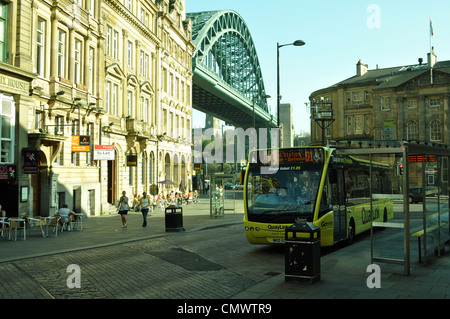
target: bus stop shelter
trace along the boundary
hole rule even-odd
[[[235,213],[235,208],[236,192],[234,188],[237,181],[237,177],[236,174],[225,174],[221,173],[217,173],[209,175],[210,181],[209,193],[210,199],[210,217],[218,218],[219,217],[224,217],[225,212],[230,213]]]
[[[440,255],[450,240],[449,207],[449,167],[450,149],[443,145],[431,145],[416,143],[397,142],[393,145],[363,146],[361,142],[357,148],[346,147],[338,148],[336,152],[340,155],[347,155],[365,159],[371,167],[377,163],[389,163],[391,169],[391,179],[392,184],[386,194],[373,194],[371,185],[370,197],[371,207],[374,199],[392,197],[394,204],[394,218],[385,222],[377,222],[371,221],[371,263],[383,262],[403,265],[405,275],[410,275],[411,262],[427,263],[430,259]],[[372,179],[372,171],[370,168],[370,184],[377,182]],[[380,233],[377,228],[384,228]]]

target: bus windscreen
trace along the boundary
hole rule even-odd
[[[256,222],[285,223],[294,223],[298,218],[307,220],[312,222],[317,193],[323,168],[323,164],[302,164],[304,165],[286,166],[282,166],[273,174],[265,174],[261,173],[260,167],[256,165],[250,165],[248,174],[247,185],[247,210],[248,220]]]

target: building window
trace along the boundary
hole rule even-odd
[[[113,49],[112,56],[114,59],[118,59],[119,43],[119,35],[118,31],[114,30],[113,31],[113,46],[112,51]]]
[[[55,123],[54,134],[57,135],[64,135],[64,117],[62,116],[56,116],[55,119]]]
[[[0,163],[14,163],[14,144],[15,110],[15,105],[12,97],[6,96],[0,94]]]
[[[65,77],[65,66],[66,46],[66,32],[60,29],[58,29],[58,47],[57,68],[57,75],[61,77]]]
[[[350,93],[346,93],[346,101],[348,105],[351,101],[351,97]]]
[[[145,53],[144,58],[144,75],[147,79],[148,77],[148,67],[149,59],[149,55]]]
[[[364,118],[364,133],[367,135],[369,135],[371,131],[370,129],[371,127],[371,116],[369,115],[365,115]]]
[[[429,125],[430,133],[430,141],[441,141],[442,137],[441,130],[441,123],[439,120],[435,119],[430,122],[430,127]]]
[[[407,123],[407,127],[406,128],[407,130],[406,135],[406,139],[408,140],[412,140],[416,141],[419,140],[418,129],[418,123],[415,121],[411,121]]]
[[[149,169],[149,183],[152,184],[154,183],[153,173],[154,161],[154,156],[153,151],[151,154],[150,152]]]
[[[45,46],[46,48],[45,40],[46,22],[40,18],[38,18],[37,25],[37,29],[36,50],[36,71],[39,76],[44,77],[45,60]]]
[[[7,52],[7,41],[8,21],[7,17],[8,9],[8,4],[1,2],[0,3],[0,61],[2,62],[6,62]]]
[[[390,110],[391,108],[391,97],[387,96],[381,98],[381,110]]]
[[[429,101],[429,107],[439,107],[440,105],[440,98],[430,98]]]
[[[129,186],[132,186],[133,184],[133,167],[131,166],[129,166]],[[126,153],[125,156],[126,158]]]
[[[152,124],[152,113],[150,101],[150,98],[146,98],[145,102],[146,112],[146,122],[150,124]]]
[[[79,166],[80,164],[80,152],[74,151],[72,151],[71,154],[71,164],[75,166]],[[77,120],[73,120],[72,125],[72,135],[75,136],[79,136],[80,134],[80,125],[81,123]]]
[[[81,60],[82,44],[80,40],[76,39],[75,38],[74,66],[74,83],[76,84],[80,84],[81,82],[81,65],[82,61]]]
[[[353,116],[347,116],[346,119],[346,131],[347,135],[354,135],[353,122]]]
[[[92,145],[94,130],[94,124],[92,123],[90,123],[86,125],[86,135],[91,136],[90,142],[91,140],[90,150],[89,152],[85,152],[86,156],[86,165],[90,165],[94,164],[92,163],[93,145]]]
[[[144,151],[142,154],[142,164],[141,162],[142,170],[141,182],[144,186],[146,182],[146,157]]]
[[[118,85],[114,83],[113,85],[113,89],[111,103],[112,108],[111,113],[113,115],[117,115],[118,103],[119,99],[118,94],[119,96],[119,90]]]
[[[357,92],[352,92],[352,98],[353,102],[362,102],[362,92],[360,91],[355,91]]]
[[[119,88],[118,84],[110,82],[111,81],[106,81],[105,84],[105,108],[106,112],[112,115],[116,115],[116,117],[118,113],[119,93]]]
[[[165,109],[163,109],[163,132],[167,132],[167,120],[168,122],[167,110]]]
[[[128,41],[127,54],[127,64],[129,68],[132,68],[132,64],[133,58],[132,60],[133,52],[133,43],[130,41]]]
[[[133,93],[132,91],[128,91],[127,94],[127,116],[131,116],[132,111],[132,107]]]
[[[132,0],[128,0],[127,3],[127,8],[132,14],[133,12],[133,4]]]
[[[90,47],[89,50],[89,89],[90,93],[94,93],[94,58],[95,60],[94,53],[94,48]]]
[[[107,113],[110,113],[110,101],[111,87],[111,83],[110,81],[106,81],[105,90],[105,108]]]
[[[106,31],[106,53],[107,55],[111,55],[111,40],[112,28],[108,25],[107,24]]]
[[[95,0],[89,0],[90,2],[89,12],[93,17],[95,13]]]
[[[162,81],[163,91],[167,93],[168,92],[167,73],[167,69],[163,69],[163,77]]]
[[[415,99],[407,99],[405,103],[406,104],[406,108],[409,109],[413,109],[417,108],[417,100]]]
[[[144,75],[144,53],[141,49],[140,54],[140,74],[141,76]]]
[[[140,120],[144,121],[144,97],[141,96],[140,99],[140,110],[139,114]]]

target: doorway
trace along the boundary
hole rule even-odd
[[[108,160],[108,193],[107,195],[108,203],[115,205],[114,204],[116,200],[116,161],[114,160]]]
[[[345,197],[344,181],[343,170],[342,168],[339,168],[330,170],[330,175],[331,197],[334,219],[334,242],[337,242],[346,239],[347,235],[347,222],[346,218]]]

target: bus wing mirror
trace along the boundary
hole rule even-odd
[[[241,170],[240,173],[240,185],[243,185],[244,184],[245,170]]]

